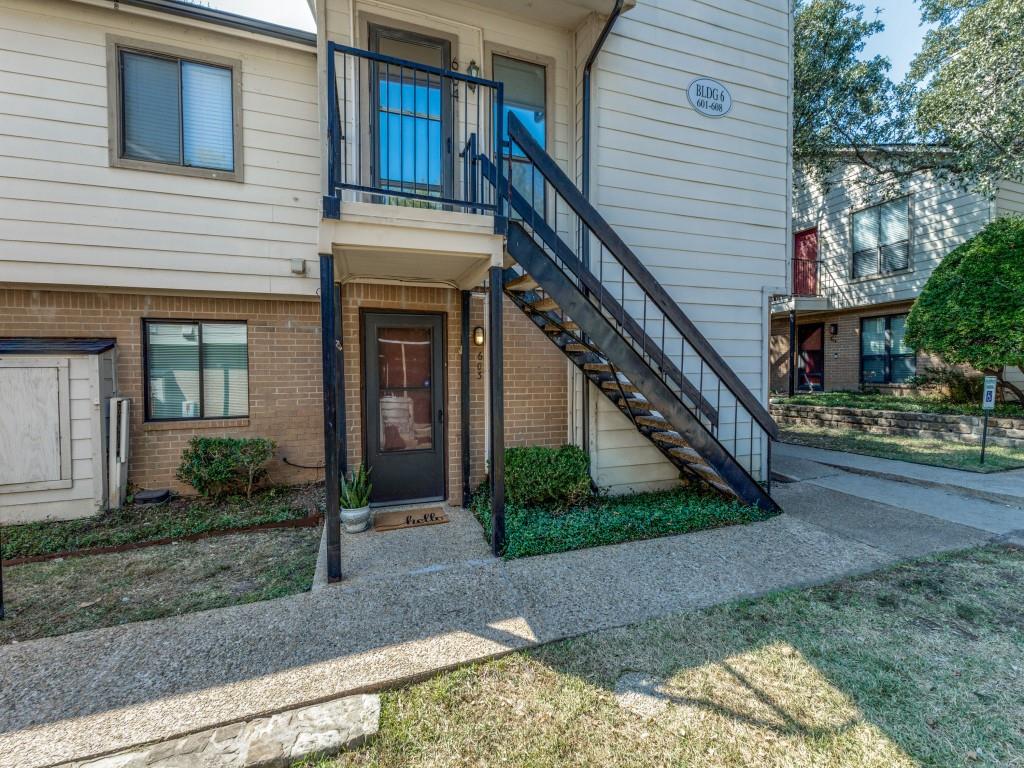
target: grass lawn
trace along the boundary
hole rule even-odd
[[[503,558],[508,559],[573,550],[682,533],[766,519],[771,516],[758,508],[712,494],[680,488],[667,491],[618,496],[597,497],[586,505],[565,510],[526,509],[509,504],[506,508],[506,547]],[[490,507],[488,494],[476,495],[471,507],[490,538]]]
[[[121,552],[24,564],[3,569],[7,616],[0,624],[0,643],[24,640],[274,598],[310,589],[321,535],[319,527],[238,534]]]
[[[1024,765],[1024,606],[1020,598],[1024,577],[1024,550],[992,547],[925,560],[816,588],[785,592],[567,641],[451,672],[383,696],[380,734],[367,745],[334,758],[303,763],[324,768],[483,766],[695,766],[818,767],[1003,766]],[[663,711],[652,718],[619,707],[612,693],[617,679],[629,671],[659,678]]]
[[[992,472],[1024,467],[1024,451],[989,445],[986,450],[985,464],[979,464],[980,447],[939,440],[885,435],[876,435],[850,429],[834,429],[796,425],[784,425],[780,427],[781,440],[785,442],[814,447],[976,472]]]
[[[2,539],[2,558],[6,559],[161,539],[301,518],[322,510],[324,505],[322,483],[285,488],[273,488],[255,493],[252,498],[234,497],[220,501],[210,501],[195,497],[181,497],[164,504],[148,506],[127,505],[91,518],[62,522],[48,522],[4,527],[0,535]]]
[[[773,398],[774,402],[786,404],[831,407],[842,407],[907,412],[983,416],[980,404],[976,405],[949,402],[936,397],[918,396],[902,396],[885,394],[842,391],[798,394],[792,397]],[[1024,406],[1013,403],[998,404],[991,415],[1009,417],[1024,417]]]

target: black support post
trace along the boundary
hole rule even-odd
[[[794,307],[789,314],[789,378],[788,393],[790,397],[794,396],[796,388],[796,365],[797,361],[796,338],[796,311]]]
[[[498,557],[502,553],[505,541],[504,457],[503,319],[503,272],[501,267],[494,266],[489,269],[489,317],[490,419],[490,479],[492,532],[491,541],[492,552]]]
[[[320,254],[320,280],[324,425],[325,448],[324,452],[326,497],[325,520],[327,547],[327,573],[329,583],[341,580],[340,539],[339,476],[341,457],[339,453],[339,433],[338,362],[337,358],[341,350],[337,296],[334,280],[332,254]]]
[[[461,293],[461,346],[460,394],[461,442],[462,490],[462,504],[465,508],[469,504],[470,492],[471,455],[470,450],[470,375],[471,353],[470,324],[470,304],[471,292],[464,289]]]

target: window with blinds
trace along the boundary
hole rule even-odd
[[[178,322],[146,321],[145,326],[145,362],[147,421],[243,417],[248,415],[248,372],[247,327],[245,323],[211,322]]]
[[[235,105],[233,83],[237,74],[232,66],[211,64],[157,53],[118,49],[120,137],[118,157],[125,160],[234,173],[236,165]]]
[[[916,353],[904,341],[907,314],[865,318],[861,320],[861,383],[866,384],[898,384],[907,383],[916,373]]]
[[[852,260],[852,274],[854,278],[881,275],[908,269],[910,265],[910,243],[909,198],[902,198],[853,213],[852,230],[853,251]]]

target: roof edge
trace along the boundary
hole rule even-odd
[[[113,5],[130,6],[188,18],[195,20],[276,38],[297,44],[316,47],[317,37],[315,33],[284,26],[225,11],[213,9],[174,0],[110,0]]]

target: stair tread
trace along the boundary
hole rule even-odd
[[[585,371],[606,372],[611,372],[612,368],[610,364],[606,363],[585,363],[583,367]]]
[[[544,326],[544,331],[547,333],[560,333],[564,331],[573,332],[579,332],[579,326],[575,323],[571,321],[563,321],[561,324],[562,327],[554,323],[549,323]]]
[[[612,392],[617,393],[620,391],[628,393],[639,393],[640,391],[636,386],[626,382],[621,382],[617,383],[613,381],[606,381],[601,383],[602,389]]]
[[[666,419],[659,416],[650,415],[648,416],[642,416],[637,418],[637,422],[646,426],[658,428],[671,428],[671,423]]]
[[[568,352],[573,353],[585,353],[592,352],[591,348],[584,344],[576,342],[570,342],[564,345],[563,349]]]
[[[512,291],[520,291],[524,292],[534,290],[540,286],[533,277],[527,273],[505,283],[505,289]]]
[[[542,312],[547,312],[559,309],[557,302],[553,298],[545,297],[529,304],[530,308],[535,311]]]

